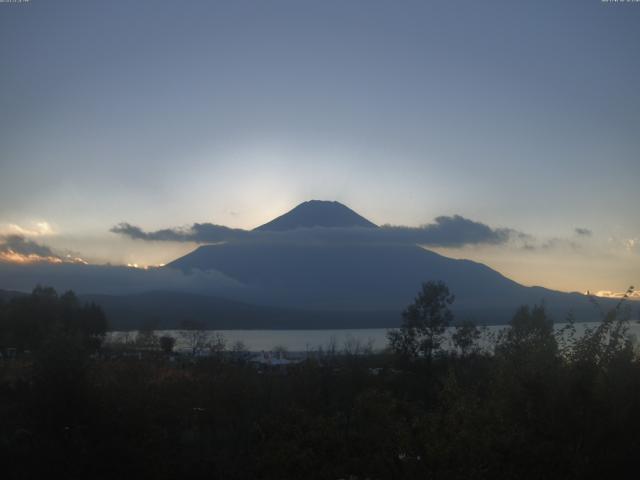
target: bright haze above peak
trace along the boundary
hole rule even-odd
[[[375,224],[355,212],[346,206],[336,201],[310,200],[300,204],[288,212],[254,229],[257,231],[283,231],[301,228],[324,227],[350,227],[379,228]]]

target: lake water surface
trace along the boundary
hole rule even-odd
[[[213,340],[216,334],[221,334],[226,342],[227,348],[231,348],[236,342],[242,342],[247,350],[254,352],[269,351],[282,347],[291,352],[301,352],[314,351],[320,349],[327,350],[333,347],[338,351],[342,351],[347,347],[354,348],[357,344],[361,348],[370,345],[374,351],[383,350],[387,345],[386,335],[389,329],[381,329],[341,329],[319,330],[228,330],[206,331],[209,338]],[[188,348],[181,330],[161,330],[155,332],[157,336],[168,335],[177,339],[176,350],[183,350]],[[484,347],[492,344],[492,340],[505,326],[485,326],[480,344]],[[129,340],[134,340],[136,332],[111,332],[106,341]],[[587,323],[575,323],[576,335],[582,334],[587,327],[598,326],[597,321]],[[640,325],[636,322],[629,322],[629,333],[640,339]],[[451,349],[450,335],[455,329],[449,328],[447,334],[447,338],[442,347]],[[563,328],[566,324],[558,323],[554,327],[558,330]]]

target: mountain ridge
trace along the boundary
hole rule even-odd
[[[309,200],[298,205],[292,209],[268,222],[253,229],[255,231],[282,231],[291,230],[299,228],[328,227],[340,228],[351,227],[378,228],[379,227],[340,202],[335,201],[315,200]]]

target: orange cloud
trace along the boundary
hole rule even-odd
[[[64,263],[60,258],[53,256],[42,256],[34,253],[28,254],[22,254],[11,249],[0,251],[0,261],[21,264],[44,263]]]
[[[54,252],[48,246],[36,243],[20,235],[8,235],[6,236],[0,236],[0,262],[19,264],[45,263],[54,264],[66,263],[87,264],[84,259],[69,254],[62,256]]]

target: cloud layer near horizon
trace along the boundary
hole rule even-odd
[[[70,263],[50,263],[44,262],[25,264],[0,262],[0,289],[30,292],[37,283],[42,283],[55,288],[59,291],[73,290],[77,293],[86,294],[129,294],[150,291],[178,291],[209,294],[227,292],[244,287],[240,283],[216,271],[203,272],[196,270],[186,274],[174,269],[160,268],[141,269],[108,265],[89,265]]]
[[[74,255],[57,253],[48,246],[33,241],[19,234],[12,234],[8,235],[0,235],[0,261],[24,264],[44,262],[47,263],[77,263],[86,264],[86,261]]]
[[[514,238],[522,238],[527,236],[510,228],[492,228],[485,224],[468,219],[459,215],[437,217],[433,223],[418,227],[395,226],[387,225],[376,228],[350,227],[324,227],[302,228],[285,231],[268,231],[233,229],[225,226],[208,223],[197,223],[185,228],[170,228],[147,232],[136,226],[125,222],[115,226],[109,231],[137,240],[206,243],[214,243],[232,241],[250,241],[294,243],[305,242],[360,243],[405,244],[417,244],[435,247],[459,247],[475,244],[503,244]]]
[[[57,257],[57,255],[47,246],[39,244],[26,238],[23,235],[14,234],[10,235],[0,236],[0,252],[6,252],[11,251],[23,255],[34,255],[42,257]]]

